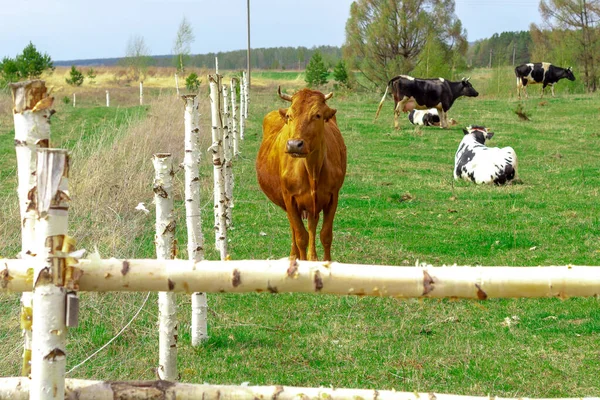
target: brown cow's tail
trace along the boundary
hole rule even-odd
[[[386,88],[385,92],[381,100],[377,109],[376,116],[375,115],[375,119],[376,121],[378,117],[383,104],[386,98],[389,88],[389,83],[386,87]]]

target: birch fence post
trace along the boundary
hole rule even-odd
[[[175,83],[177,96],[179,97],[180,95],[179,87],[178,82],[178,74],[176,73],[174,74],[175,78]]]
[[[248,117],[249,97],[249,91],[248,84],[247,75],[246,71],[243,71],[243,76],[244,96],[244,118],[247,119]]]
[[[140,81],[140,105],[143,105],[143,81]]]
[[[243,84],[243,80],[241,81],[240,82],[240,105],[239,112],[240,134],[240,140],[244,140],[245,122],[245,116],[244,118],[245,113],[244,109],[245,105],[245,100],[244,102],[245,94],[245,89]]]
[[[218,57],[215,57],[215,74],[218,75],[219,75],[219,68]]]
[[[31,258],[36,251],[35,246],[35,220],[36,216],[31,199],[27,195],[36,184],[36,169],[37,149],[49,147],[50,127],[50,117],[55,112],[51,109],[53,102],[53,97],[48,96],[44,81],[36,80],[10,84],[13,101],[13,115],[15,131],[15,149],[17,161],[18,194],[22,232],[21,251],[18,257],[24,259]],[[21,298],[21,327],[24,339],[23,361],[21,375],[28,376],[31,372],[31,346],[32,334],[31,330],[32,318],[32,292],[23,292]]]
[[[76,93],[73,93],[73,107],[76,107]]]
[[[225,125],[223,128],[223,141],[224,169],[225,187],[226,209],[227,226],[230,227],[233,223],[232,217],[233,199],[233,180],[232,161],[233,157],[232,144],[232,128],[231,115],[229,111],[229,103],[228,86],[224,84],[222,86],[222,96],[223,112],[222,114]]]
[[[184,95],[185,107],[184,117],[185,133],[185,152],[183,164],[185,175],[185,194],[188,260],[196,262],[204,260],[204,239],[202,231],[200,196],[201,188],[199,174],[199,164],[201,156],[199,145],[199,124],[198,97],[194,95]],[[192,305],[191,338],[192,346],[197,346],[208,339],[207,322],[207,293],[197,292],[192,294],[191,301]]]
[[[155,171],[154,188],[154,198],[156,206],[156,235],[155,239],[157,259],[161,260],[174,259],[176,251],[174,238],[176,225],[174,217],[173,198],[172,193],[174,176],[171,153],[160,153],[153,156],[153,163]],[[177,346],[178,328],[176,298],[176,294],[169,292],[159,292],[158,297],[159,323],[159,365],[157,371],[158,376],[161,380],[174,381],[178,379],[177,358]]]
[[[37,216],[35,229],[36,233],[37,255],[34,266],[33,285],[33,309],[36,315],[32,325],[32,342],[31,399],[63,399],[65,386],[66,348],[66,291],[64,286],[67,270],[66,255],[72,251],[74,241],[67,237],[68,213],[69,200],[68,185],[69,160],[66,150],[58,149],[40,149],[37,154],[37,187],[34,195]]]
[[[237,112],[237,83],[240,81],[236,78],[232,78],[230,84],[232,109],[231,113],[232,117],[231,119],[232,123],[233,147],[233,152],[235,157],[240,156],[239,148],[238,133],[236,120]]]
[[[227,253],[226,210],[225,187],[225,183],[223,167],[223,147],[222,142],[223,132],[223,127],[221,111],[221,100],[220,85],[221,77],[218,75],[213,76],[209,74],[211,108],[212,130],[212,144],[209,149],[212,153],[213,157],[214,187],[214,204],[215,236],[215,244],[222,260],[226,259]]]
[[[106,107],[109,107],[110,105],[110,97],[109,92],[110,91],[106,90]]]

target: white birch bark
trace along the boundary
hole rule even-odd
[[[209,75],[211,108],[212,130],[212,144],[209,149],[212,153],[213,157],[214,187],[214,206],[215,228],[215,245],[220,254],[221,261],[225,259],[227,255],[227,240],[226,203],[223,153],[223,117],[221,113],[222,105],[222,99],[220,87],[221,76],[217,75],[214,77]]]
[[[26,259],[35,254],[35,211],[28,196],[29,191],[34,188],[36,184],[35,172],[36,168],[37,149],[49,147],[50,127],[50,118],[53,112],[52,108],[53,98],[48,96],[44,81],[36,80],[11,84],[11,88],[13,99],[13,111],[15,131],[15,147],[17,162],[18,192],[22,232],[22,243],[19,258]],[[29,375],[31,371],[31,344],[32,334],[31,330],[32,316],[32,292],[23,292],[21,299],[21,324],[24,340],[23,361],[21,374],[25,376]]]
[[[31,399],[63,399],[66,359],[66,292],[64,287],[66,275],[66,257],[61,254],[72,252],[73,241],[67,238],[68,210],[68,156],[66,150],[52,149],[43,149],[38,152],[36,173],[37,177],[37,189],[35,195],[37,218],[36,223],[36,233],[37,255],[34,266],[33,285],[33,308],[36,314],[32,326],[32,342]]]
[[[196,95],[187,95],[183,97],[185,104],[184,122],[185,130],[185,152],[183,164],[185,173],[185,190],[186,220],[188,241],[187,248],[189,260],[195,262],[204,260],[204,239],[202,231],[200,196],[201,188],[199,174],[199,164],[201,156],[199,145],[199,120],[198,99]],[[197,346],[208,339],[207,322],[207,298],[205,293],[193,293],[191,297],[192,308],[191,329],[192,345]]]
[[[240,105],[239,112],[240,134],[240,140],[244,140],[245,128],[245,90],[244,86],[243,81],[240,84]]]
[[[180,95],[179,87],[178,82],[178,74],[176,73],[174,74],[175,78],[175,83],[177,96],[179,97]]]
[[[143,81],[140,81],[140,105],[143,105]]]
[[[153,161],[155,172],[154,187],[156,210],[156,233],[155,240],[157,259],[161,260],[174,259],[176,251],[174,238],[176,226],[174,216],[172,191],[173,187],[172,176],[174,175],[171,154],[165,153],[161,154],[154,154]],[[176,300],[175,292],[159,292],[158,297],[159,325],[159,363],[157,371],[158,377],[163,380],[174,381],[178,379],[177,360],[177,346],[178,328]]]
[[[226,124],[223,128],[223,139],[224,169],[225,187],[226,209],[226,219],[227,227],[233,226],[232,213],[232,208],[234,207],[233,198],[233,192],[234,180],[232,166],[233,155],[232,142],[232,128],[231,115],[229,109],[229,90],[228,86],[224,84],[222,87],[223,120]]]
[[[493,298],[540,298],[555,297],[563,299],[573,297],[591,297],[600,295],[600,266],[496,267],[475,267],[463,266],[441,267],[413,267],[348,264],[333,262],[293,261],[285,258],[280,260],[256,260],[202,261],[195,263],[184,260],[90,260],[82,259],[77,266],[84,274],[75,282],[81,291],[160,291],[187,292],[197,291],[211,293],[227,292],[232,293],[258,292],[335,294],[339,295],[380,296],[402,298],[466,298],[483,300]],[[22,260],[0,260],[0,292],[21,292],[27,290],[27,262]]]
[[[215,74],[218,75],[219,75],[219,68],[218,57],[215,57]]]
[[[231,113],[232,117],[231,119],[232,123],[233,153],[235,157],[240,156],[238,136],[237,122],[236,117],[237,119],[237,88],[238,78],[232,78],[230,83],[231,99],[232,109]]]
[[[243,76],[244,96],[244,118],[246,119],[248,118],[249,98],[249,91],[248,84],[247,75],[246,71],[243,71]]]
[[[110,107],[110,97],[109,92],[110,91],[106,90],[106,107]]]
[[[76,93],[73,93],[73,107],[76,107]]]
[[[66,392],[69,399],[88,400],[110,400],[126,398],[130,400],[163,399],[193,400],[197,399],[210,400],[246,400],[261,399],[284,400],[355,400],[362,399],[385,400],[549,400],[551,399],[522,397],[516,398],[504,398],[491,395],[485,396],[474,396],[447,394],[432,392],[401,392],[393,390],[382,390],[321,387],[317,388],[282,386],[235,386],[200,384],[173,383],[160,381],[144,381],[118,382],[66,379]],[[0,378],[0,399],[23,400],[28,400],[28,390],[29,382],[24,378]],[[599,400],[600,397],[573,397],[562,399],[554,398],[551,400]]]

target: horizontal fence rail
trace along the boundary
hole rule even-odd
[[[408,298],[428,297],[433,298],[466,298],[484,300],[490,298],[500,298],[587,297],[600,295],[600,266],[510,267],[468,267],[460,266],[438,267],[409,267],[347,264],[331,262],[292,261],[288,259],[272,260],[206,261],[134,259],[129,260],[109,259],[83,259],[70,264],[65,286],[82,291],[149,291],[231,293],[261,292],[280,293],[311,293]],[[6,260],[0,260],[0,291],[22,292],[31,290],[31,260]]]
[[[70,379],[66,379],[65,390],[65,398],[83,400],[145,399],[210,400],[254,400],[261,399],[284,400],[462,400],[514,400],[510,398],[506,398],[491,396],[468,396],[436,393],[400,392],[389,390],[344,389],[277,386],[235,386],[177,383],[165,381],[147,381],[111,382]],[[16,378],[0,378],[0,400],[8,399],[13,400],[28,400],[29,383],[27,378],[20,377]],[[574,398],[561,400],[600,400],[599,396],[586,398]],[[535,400],[519,396],[518,400]]]

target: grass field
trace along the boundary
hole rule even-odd
[[[600,185],[599,98],[558,83],[556,98],[539,99],[536,85],[522,104],[531,121],[521,121],[514,112],[518,104],[511,72],[482,70],[472,73],[472,81],[481,97],[457,100],[449,114],[460,123],[449,130],[412,127],[404,117],[399,131],[392,129],[392,101],[388,99],[377,122],[372,122],[381,96],[377,93],[338,93],[328,103],[337,110],[338,122],[348,148],[348,171],[334,225],[333,258],[340,262],[413,266],[417,263],[503,266],[600,265],[599,189]],[[209,342],[197,349],[190,346],[190,296],[179,295],[179,365],[182,382],[374,388],[479,395],[547,397],[598,396],[600,369],[600,305],[598,299],[492,300],[487,301],[437,300],[416,301],[380,298],[298,295],[210,294]],[[93,249],[96,245],[103,257],[153,258],[153,217],[138,214],[132,209],[139,201],[152,202],[152,151],[173,151],[177,163],[183,158],[183,103],[165,92],[152,95],[148,107],[123,107],[116,109],[58,107],[51,140],[73,150],[71,229],[81,248]],[[276,84],[295,89],[303,84],[288,72],[281,76],[271,72],[256,76],[257,88],[252,94],[245,141],[241,145],[242,156],[235,162],[235,206],[229,248],[232,259],[285,258],[289,253],[289,227],[284,212],[268,202],[256,183],[254,162],[261,137],[261,120],[268,111],[286,106],[276,95]],[[141,313],[127,331],[100,354],[67,376],[80,378],[122,380],[153,379],[158,356],[156,294],[151,294]],[[452,180],[453,159],[465,125],[484,124],[496,133],[489,146],[513,146],[519,158],[519,184],[502,187],[473,185]],[[68,370],[115,335],[141,306],[147,294],[81,294],[80,326],[68,332]],[[1,124],[0,256],[13,257],[19,244],[11,131]],[[0,294],[0,376],[17,376],[20,364],[19,295]],[[202,164],[204,232],[208,259],[217,259],[212,226],[212,167],[206,152]],[[185,258],[185,222],[181,198],[183,171],[179,171],[177,200],[179,257]],[[202,104],[203,147],[209,147],[208,99]],[[5,98],[0,98],[0,123],[7,123],[10,109]],[[133,87],[123,102],[134,106],[137,89]]]

